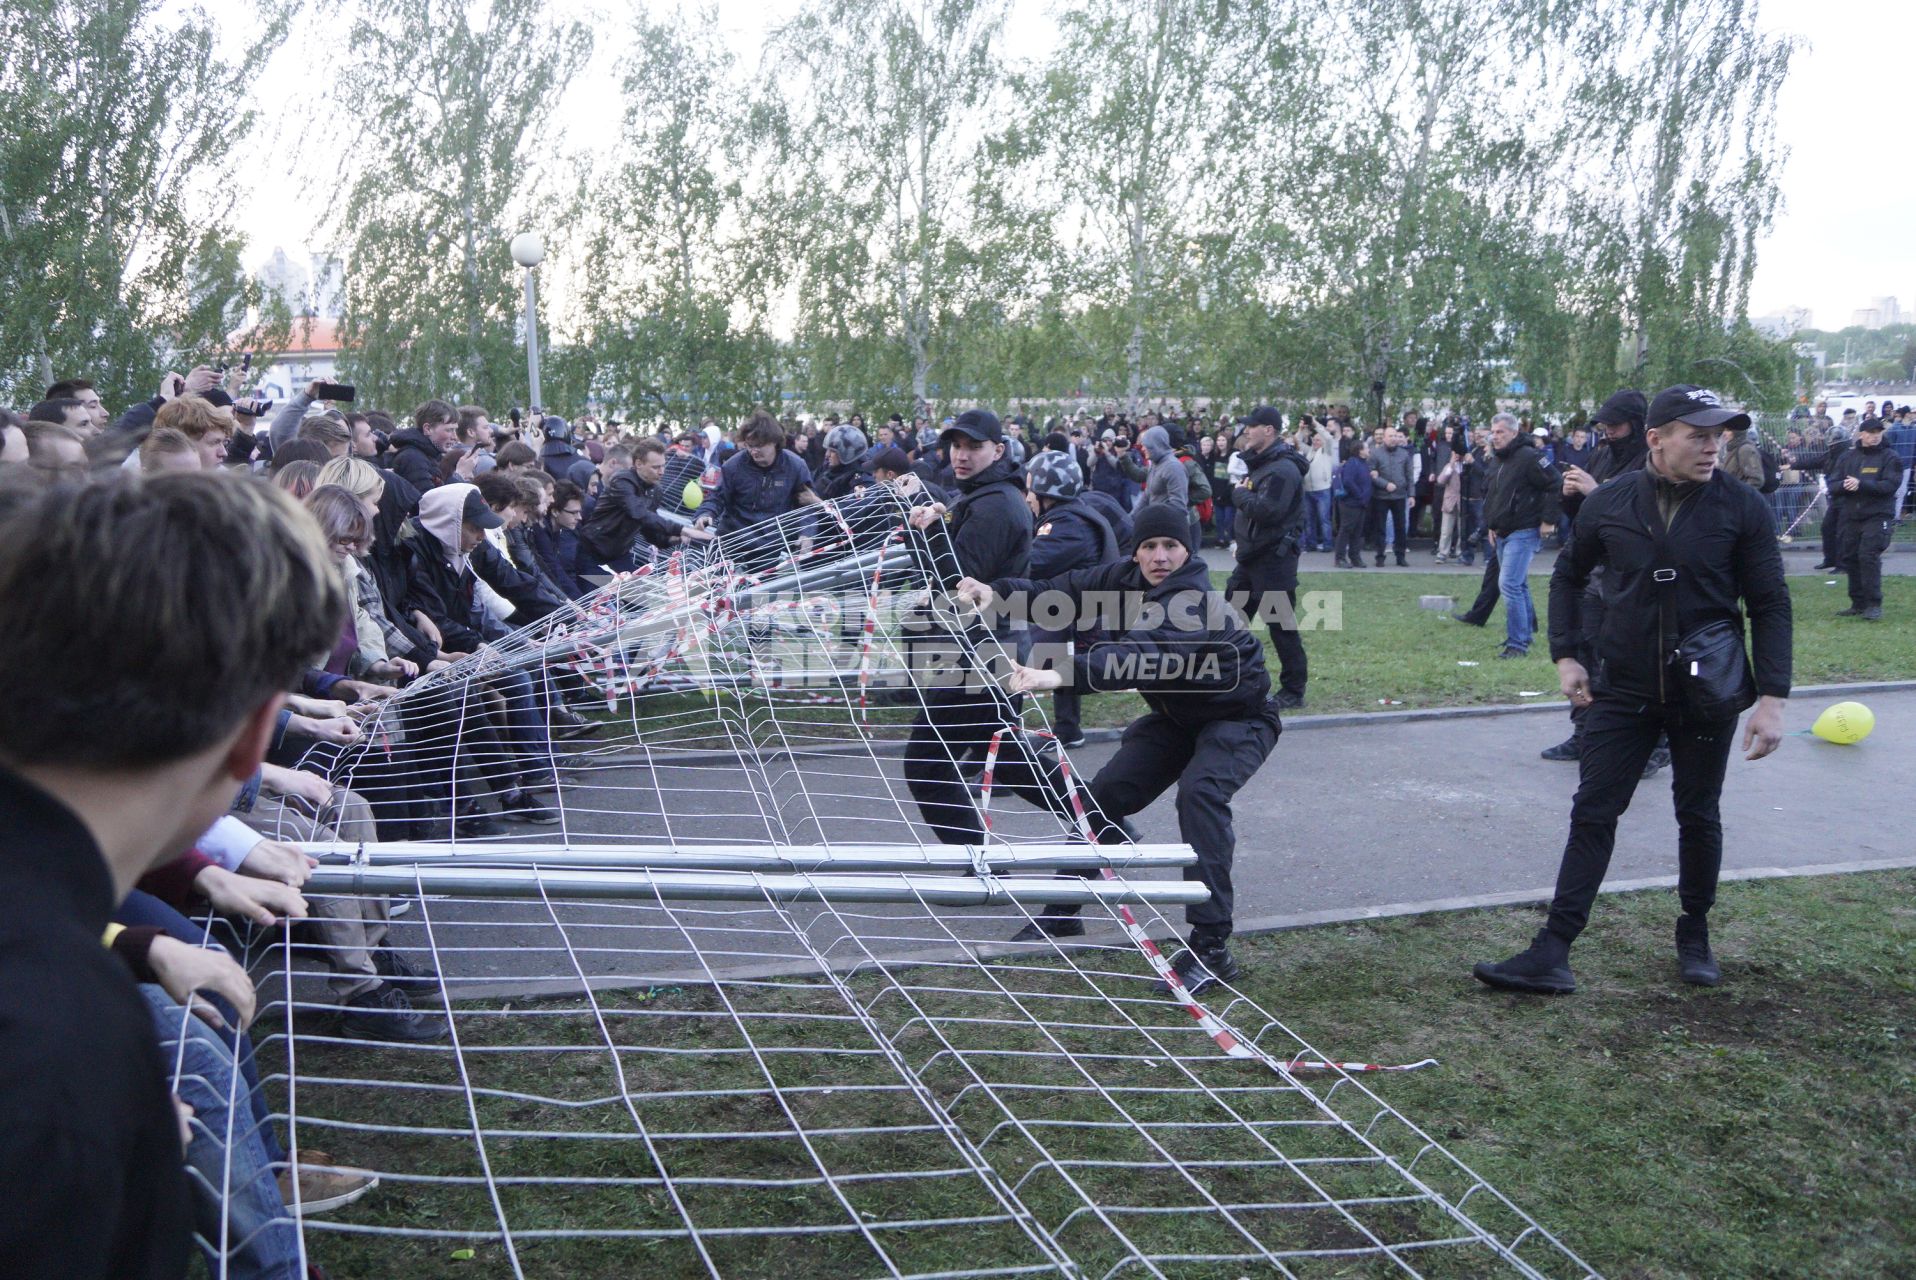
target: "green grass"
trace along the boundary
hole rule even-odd
[[[1861,1277],[1911,1273],[1916,1246],[1916,871],[1726,885],[1715,920],[1726,985],[1697,991],[1675,981],[1667,891],[1604,898],[1575,957],[1582,993],[1567,999],[1518,998],[1474,985],[1468,964],[1518,948],[1538,922],[1535,908],[1450,913],[1239,938],[1245,992],[1332,1058],[1393,1062],[1437,1057],[1439,1067],[1365,1082],[1609,1277]],[[597,1023],[566,1001],[530,1001],[503,1019],[496,1003],[461,1007],[461,1040],[486,1126],[632,1135]],[[762,1078],[712,989],[693,986],[602,999],[617,1043],[678,1051],[620,1054],[625,1080],[653,1132],[776,1129],[784,1119],[765,1094],[691,1099],[683,1088],[762,1088]],[[449,1056],[302,1044],[300,1110],[403,1126],[444,1125],[453,1136],[302,1131],[302,1141],[384,1169],[477,1176],[466,1106]],[[832,1083],[833,1094],[786,1095],[810,1126],[897,1126],[920,1116],[907,1095],[859,1089],[898,1079],[880,1060],[836,1057],[826,1081],[818,1061],[776,1057],[778,1048],[864,1046],[830,987],[799,980],[726,986],[783,1084]],[[498,1244],[313,1231],[313,1254],[338,1277],[498,1275],[506,1270]],[[514,1229],[677,1228],[678,1217],[656,1184],[501,1189]],[[520,1257],[527,1274],[585,1279],[700,1273],[683,1240],[527,1241]],[[874,1272],[873,1255],[854,1235],[715,1240],[725,1274],[823,1280]],[[640,1143],[492,1136],[486,1146],[494,1174],[646,1179],[656,1172]],[[885,988],[859,977],[852,989],[976,1142],[1000,1119]],[[980,1022],[1007,1014],[984,970],[908,974],[946,1036],[990,1037],[994,1049],[1043,1048],[1033,1027]],[[482,1189],[432,1187],[394,1180],[331,1221],[375,1227],[486,1227],[493,1213]],[[701,1224],[845,1221],[843,1211],[811,1188],[687,1187],[688,1206]],[[813,1166],[795,1142],[768,1137],[668,1144],[674,1173],[809,1177]],[[1006,1228],[982,1226],[886,1237],[904,1270],[981,1267],[1030,1258]],[[849,1192],[861,1213],[892,1219],[989,1211],[972,1179],[864,1182]],[[954,1158],[941,1137],[897,1131],[817,1140],[822,1156],[840,1171],[948,1167]],[[1339,1248],[1355,1242],[1341,1224],[1294,1210],[1259,1222],[1273,1246]],[[1082,1168],[1102,1203],[1135,1205],[1187,1191],[1135,1170]],[[1138,1158],[1127,1129],[1048,1129],[1051,1152],[1091,1160]],[[1218,1225],[1205,1213],[1144,1219],[1133,1228],[1166,1252],[1216,1246]],[[1282,1170],[1207,1170],[1207,1182],[1227,1201],[1299,1196]],[[1024,1116],[1086,1120],[1105,1115],[1096,1099],[1062,1091],[1019,1095]],[[1044,1087],[1077,1080],[1057,1059],[978,1059],[998,1078]],[[1139,1091],[1125,1095],[1138,1119],[1188,1122],[1201,1100]],[[1032,1160],[1017,1135],[1000,1133],[979,1149],[1014,1183]],[[1054,1225],[1074,1202],[1040,1174],[1019,1195]],[[1164,1073],[1105,1058],[1097,1074],[1107,1089],[1164,1084]],[[1138,1046],[1074,1027],[1067,1004],[1053,1030],[1082,1054]],[[1281,1145],[1292,1157],[1336,1152],[1335,1131],[1283,1128]],[[1396,1274],[1373,1259],[1323,1259],[1297,1266],[1303,1276]],[[1088,1222],[1064,1236],[1093,1275],[1114,1257]],[[1202,1053],[1212,1084],[1238,1086],[1270,1078],[1249,1065]],[[1309,1086],[1362,1126],[1376,1107],[1320,1076]],[[1294,1092],[1235,1093],[1244,1115],[1298,1113]],[[1370,1194],[1375,1170],[1320,1165],[1316,1176],[1347,1194]],[[443,1087],[412,1093],[326,1084],[321,1077],[371,1075]],[[1445,1230],[1393,1205],[1373,1220],[1428,1234]],[[1427,1253],[1431,1275],[1486,1275],[1486,1268]],[[1034,992],[1047,983],[1042,962],[1022,959],[1014,982]],[[614,1098],[612,1105],[567,1112],[537,1097]],[[1169,1005],[1142,1000],[1140,1019],[1189,1026]],[[1227,1133],[1185,1152],[1227,1159],[1239,1153]],[[1173,1269],[1176,1275],[1239,1276],[1241,1267]],[[1444,1165],[1431,1157],[1417,1171],[1443,1185]],[[1478,1196],[1471,1211],[1495,1225],[1496,1205]],[[265,1041],[261,1058],[276,1071],[277,1041]],[[1404,1159],[1421,1146],[1379,1139]],[[1061,972],[1058,990],[1083,991]]]
[[[1337,604],[1323,606],[1342,623],[1337,629],[1308,630],[1303,634],[1310,665],[1307,712],[1324,713],[1521,703],[1526,690],[1557,699],[1558,680],[1548,656],[1548,578],[1532,576],[1530,586],[1540,615],[1540,636],[1524,659],[1497,659],[1504,635],[1501,605],[1484,630],[1466,626],[1417,607],[1420,595],[1447,595],[1463,610],[1473,601],[1478,579],[1456,574],[1389,574],[1360,571],[1305,573],[1299,591],[1336,593]],[[1825,586],[1825,577],[1789,577],[1794,609],[1795,682],[1800,685],[1854,681],[1916,678],[1916,639],[1892,622],[1873,624],[1832,616],[1849,603],[1843,588]],[[1093,696],[1083,704],[1086,725],[1125,725],[1144,709],[1135,695]],[[1884,577],[1885,611],[1889,618],[1916,619],[1916,578],[1897,575]],[[1265,642],[1273,679],[1279,673],[1262,623],[1253,628]],[[1300,598],[1299,617],[1308,617],[1309,604]],[[1213,574],[1221,588],[1226,575]]]

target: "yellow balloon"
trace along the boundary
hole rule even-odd
[[[1861,703],[1850,701],[1832,705],[1822,712],[1812,726],[1812,733],[1832,743],[1846,745],[1858,743],[1869,736],[1874,726],[1874,714]]]
[[[703,489],[697,480],[687,480],[682,493],[683,506],[688,509],[696,509],[701,505],[703,498]]]

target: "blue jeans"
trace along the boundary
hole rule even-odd
[[[1536,627],[1536,616],[1527,579],[1528,569],[1540,546],[1539,530],[1533,527],[1498,537],[1497,551],[1500,563],[1499,587],[1506,612],[1506,647],[1527,653]]]
[[[1306,523],[1303,544],[1306,549],[1328,550],[1333,540],[1332,517],[1332,491],[1328,487],[1322,490],[1306,491]]]
[[[233,1053],[212,1028],[185,1010],[157,985],[141,984],[164,1064],[177,1072],[173,1091],[194,1110],[186,1162],[196,1232],[211,1275],[265,1280],[302,1280],[305,1274],[297,1231],[281,1196],[271,1158],[245,1099],[245,1083],[236,1073]],[[225,1241],[226,1269],[222,1270],[215,1243]]]

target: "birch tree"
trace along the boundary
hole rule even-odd
[[[347,41],[353,52],[334,96],[348,154],[348,174],[330,221],[346,262],[341,364],[376,400],[402,406],[430,396],[476,400],[496,407],[524,400],[523,362],[518,353],[519,274],[506,249],[511,234],[542,222],[542,208],[564,201],[549,126],[563,92],[590,53],[592,35],[582,24],[549,18],[541,0],[494,0],[483,8],[447,0],[360,0]]]

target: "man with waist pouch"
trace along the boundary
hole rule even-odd
[[[1739,712],[1755,704],[1740,741],[1748,759],[1761,759],[1779,745],[1791,678],[1792,614],[1771,512],[1761,493],[1716,468],[1720,436],[1750,421],[1707,390],[1677,385],[1658,394],[1647,412],[1647,465],[1603,484],[1586,499],[1550,582],[1551,649],[1566,697],[1587,708],[1579,787],[1548,921],[1528,949],[1505,961],[1478,963],[1474,976],[1491,986],[1527,992],[1567,994],[1575,989],[1567,952],[1583,928],[1611,858],[1618,824],[1660,734],[1668,732],[1677,823],[1681,914],[1676,925],[1676,948],[1683,981],[1714,986],[1721,979],[1708,940],[1707,913],[1713,904],[1722,851],[1719,799]],[[1573,604],[1597,566],[1603,566],[1609,607],[1593,643],[1598,668],[1592,673],[1578,660]],[[1746,612],[1753,657],[1743,651]]]

